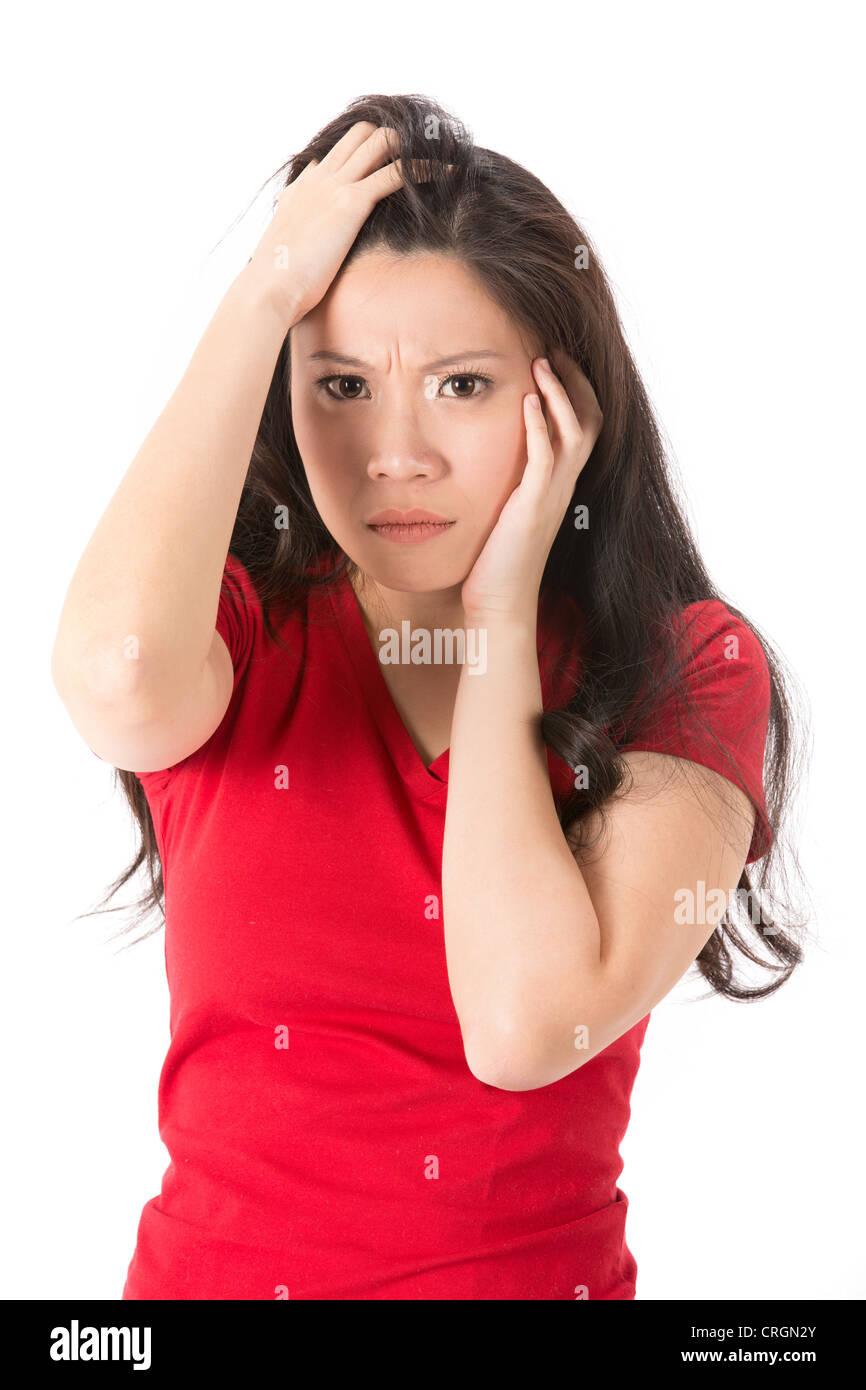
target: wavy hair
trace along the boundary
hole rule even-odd
[[[770,885],[777,877],[786,890],[798,859],[784,840],[792,790],[805,764],[793,679],[766,636],[719,592],[707,573],[675,486],[653,411],[625,338],[609,282],[588,235],[552,192],[529,171],[501,154],[476,146],[466,128],[440,105],[422,96],[374,96],[357,98],[261,186],[276,183],[276,196],[360,120],[395,129],[399,137],[404,186],[377,201],[342,264],[375,247],[401,255],[436,253],[458,258],[516,323],[544,344],[547,357],[558,347],[580,365],[594,389],[604,415],[602,431],[580,475],[541,580],[569,593],[584,621],[582,677],[564,708],[544,712],[541,727],[545,744],[572,768],[585,768],[588,775],[557,810],[562,828],[572,846],[587,852],[600,837],[605,803],[629,784],[621,749],[673,692],[681,696],[682,655],[676,640],[684,607],[718,598],[758,641],[769,670],[770,696],[763,787],[773,842],[768,852],[743,871],[733,902],[694,962],[713,991],[738,1001],[765,998],[786,982],[801,959],[804,922],[792,920],[785,894],[774,895]],[[279,353],[257,433],[229,547],[246,568],[260,599],[267,633],[279,641],[270,613],[274,605],[291,609],[312,585],[330,585],[360,572],[328,533],[313,502],[292,426],[290,395],[290,335]],[[135,858],[100,900],[105,904],[144,865],[150,884],[126,933],[157,907],[164,913],[163,871],[148,802],[136,773],[115,768],[141,835]],[[767,983],[750,985],[734,979],[735,952],[771,975]],[[586,505],[591,522],[576,545],[572,509]],[[695,708],[691,711],[732,769],[737,765]],[[275,508],[289,515],[288,527],[275,527]]]

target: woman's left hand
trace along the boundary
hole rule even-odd
[[[467,624],[481,624],[488,618],[517,617],[535,624],[541,580],[550,550],[562,523],[578,477],[590,455],[603,425],[603,416],[590,382],[574,361],[557,349],[550,354],[564,384],[536,358],[532,369],[540,390],[540,406],[532,407],[526,394],[523,404],[527,441],[527,462],[520,484],[509,496],[496,523],[460,591]],[[549,431],[542,407],[546,407],[552,419]]]

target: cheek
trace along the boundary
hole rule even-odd
[[[520,392],[509,390],[495,411],[484,412],[484,419],[479,416],[478,427],[480,436],[485,442],[485,452],[495,452],[501,468],[512,470],[526,460],[526,433],[523,419],[522,396]]]
[[[296,443],[311,494],[317,509],[327,524],[339,499],[339,486],[334,474],[333,459],[340,454],[330,446],[328,439],[319,426],[312,412],[292,405],[292,425]]]
[[[511,493],[520,483],[527,460],[526,434],[519,403],[516,408],[479,422],[468,439],[464,436],[460,451],[463,462],[461,470],[465,491],[471,496],[479,518],[491,512],[498,512]]]
[[[302,398],[291,404],[291,419],[295,440],[311,485],[315,482],[326,488],[328,477],[333,474],[333,460],[342,456],[342,451],[335,446],[334,428],[330,417],[325,413],[314,408]]]
[[[323,433],[320,420],[316,419],[316,413],[302,394],[291,402],[291,413],[292,425],[297,445],[303,457],[312,459],[322,451]]]

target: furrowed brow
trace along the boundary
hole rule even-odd
[[[505,354],[487,349],[457,352],[424,365],[420,370],[425,371],[431,371],[451,365],[462,359],[504,359]],[[310,361],[324,360],[369,371],[374,369],[368,364],[359,359],[326,349],[320,349],[308,355]]]

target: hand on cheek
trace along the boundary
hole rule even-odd
[[[569,504],[580,473],[590,455],[604,422],[599,403],[586,376],[572,360],[560,354],[554,356],[564,380],[560,380],[542,358],[533,362],[534,389],[523,395],[522,404],[527,461],[520,482],[508,497],[496,523],[460,592],[467,620],[478,622],[504,617],[535,623],[541,578],[552,545]]]

